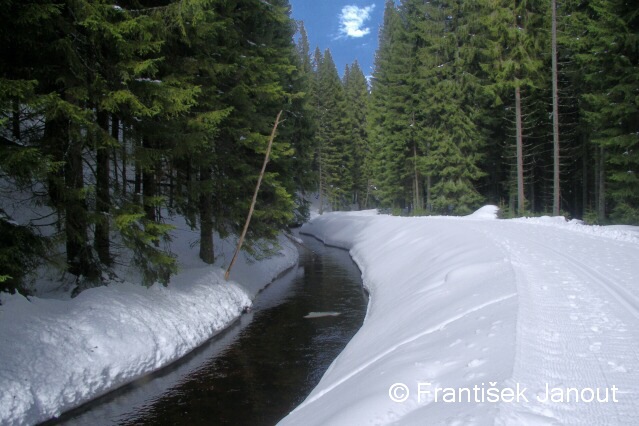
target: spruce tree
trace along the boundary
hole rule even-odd
[[[43,205],[50,199],[42,193],[43,184],[50,180],[59,183],[63,163],[60,155],[56,159],[42,142],[45,128],[42,124],[42,118],[55,102],[57,97],[44,82],[54,71],[55,66],[51,60],[53,46],[59,37],[57,30],[63,13],[63,4],[22,1],[7,1],[0,10],[0,19],[3,23],[0,29],[0,52],[6,60],[0,61],[0,176],[5,184],[0,209],[0,268],[3,272],[0,287],[9,291],[18,290],[28,294],[29,289],[25,282],[26,276],[38,266],[41,256],[48,254],[50,239],[43,236],[37,225],[41,218],[30,218],[35,226],[29,224],[15,213],[31,207],[30,203]],[[13,197],[20,192],[28,193],[27,197]],[[36,194],[33,188],[40,188]]]
[[[426,138],[430,146],[422,164],[426,172],[432,176],[432,207],[434,211],[445,213],[466,214],[481,204],[482,198],[474,184],[484,173],[479,167],[485,141],[477,120],[480,109],[478,72],[479,68],[477,39],[473,36],[478,30],[478,10],[475,3],[451,2],[431,2],[422,9],[414,8],[426,18],[423,24],[426,34],[423,47],[419,52],[421,63],[420,74],[423,90],[421,94],[428,102],[425,106],[423,125],[426,129]]]
[[[365,196],[369,184],[370,176],[370,172],[366,168],[366,160],[370,153],[367,141],[367,122],[366,122],[368,98],[368,85],[365,77],[356,60],[351,66],[347,68],[343,78],[346,101],[348,107],[346,111],[347,115],[347,142],[352,152],[352,173],[353,190],[352,203],[362,207],[365,203]]]
[[[526,209],[524,157],[528,154],[525,149],[524,132],[525,125],[523,116],[525,108],[523,104],[527,91],[536,87],[543,64],[540,43],[535,37],[540,29],[540,21],[536,15],[535,2],[517,2],[489,0],[481,3],[482,10],[481,25],[483,35],[480,46],[482,50],[481,65],[486,75],[483,88],[490,98],[493,108],[505,108],[515,114],[503,114],[503,126],[510,121],[515,123],[512,131],[514,138],[514,154],[505,156],[515,158],[515,164],[517,211],[522,215]]]
[[[385,8],[383,26],[380,32],[378,49],[375,60],[375,67],[372,80],[369,125],[370,144],[375,156],[373,171],[375,175],[374,184],[377,189],[375,194],[384,206],[398,208],[408,207],[410,197],[410,178],[412,174],[409,160],[412,156],[411,130],[414,114],[413,96],[417,96],[410,85],[416,69],[410,63],[416,59],[409,42],[406,38],[406,33],[401,16],[392,1],[388,1]]]
[[[352,147],[349,143],[347,134],[346,101],[344,90],[331,54],[328,48],[323,55],[315,54],[317,64],[315,94],[315,108],[318,125],[317,136],[320,177],[322,196],[326,198],[334,210],[349,209],[352,198],[352,179],[351,172],[353,165],[353,156]]]
[[[636,68],[639,58],[636,41],[639,33],[639,23],[636,6],[620,0],[590,0],[573,7],[572,18],[569,26],[572,37],[572,47],[576,50],[575,60],[580,72],[580,81],[584,86],[582,98],[582,108],[584,120],[588,127],[590,140],[598,147],[598,155],[601,159],[599,170],[602,176],[598,189],[599,197],[609,196],[610,204],[603,200],[599,201],[600,208],[599,219],[605,220],[604,214],[609,213],[616,222],[639,224],[639,182],[637,175],[639,168],[639,117],[636,99],[636,89],[639,84],[639,73]]]
[[[292,96],[285,112],[288,118],[279,127],[278,137],[290,141],[293,152],[291,156],[281,160],[281,167],[287,178],[287,191],[295,197],[295,223],[300,224],[308,220],[310,214],[309,203],[306,195],[307,191],[313,191],[317,182],[316,175],[313,171],[313,158],[316,151],[315,142],[316,123],[312,103],[312,96],[314,73],[311,61],[309,41],[303,22],[299,22],[297,26],[299,37],[291,61],[296,70],[290,75],[290,83]]]
[[[224,195],[227,200],[226,205],[234,209],[222,225],[238,234],[240,227],[237,218],[246,216],[274,120],[279,110],[288,110],[288,106],[299,94],[292,91],[292,80],[296,71],[294,43],[295,23],[290,19],[288,2],[283,0],[271,2],[255,2],[253,8],[237,9],[234,24],[239,31],[236,41],[243,48],[234,52],[237,66],[234,75],[221,88],[229,105],[233,107],[233,112],[225,122],[229,127],[223,126],[218,141],[218,147],[232,141],[231,150],[223,153],[229,157],[220,156],[219,175],[218,179],[224,185],[237,190]],[[275,139],[269,165],[248,234],[249,242],[265,237],[274,237],[277,232],[292,221],[295,203],[291,192],[294,170],[287,169],[288,160],[296,153],[289,136],[284,139],[283,135]]]

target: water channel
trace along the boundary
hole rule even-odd
[[[219,425],[274,425],[306,398],[319,381],[330,364],[360,327],[366,314],[367,297],[362,287],[360,272],[346,251],[328,247],[311,237],[302,236],[307,249],[300,249],[300,258],[298,266],[282,276],[258,295],[251,311],[241,317],[237,322],[183,359],[156,373],[139,380],[64,415],[51,424],[80,425]],[[303,318],[312,312],[332,312],[340,314],[313,318]]]

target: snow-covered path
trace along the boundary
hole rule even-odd
[[[506,221],[471,224],[474,229],[479,229],[504,248],[515,271],[518,296],[517,338],[513,376],[511,380],[528,386],[531,394],[545,400],[546,386],[605,389],[614,385],[619,389],[618,402],[570,404],[566,402],[542,402],[533,397],[528,404],[501,403],[498,423],[511,424],[527,424],[557,420],[562,424],[586,425],[625,424],[639,424],[639,404],[636,398],[639,381],[639,327],[639,299],[636,295],[637,283],[636,267],[639,257],[638,244],[597,237],[557,227]]]
[[[282,425],[446,424],[511,425],[639,425],[639,236],[633,228],[625,230],[583,226],[556,218],[517,220],[485,220],[486,214],[468,218],[397,218],[368,214],[327,214],[305,226],[305,230],[328,243],[350,249],[363,274],[364,282],[372,294],[365,324],[326,373],[319,385],[295,411],[282,421]],[[499,398],[485,398],[490,387],[499,391]],[[508,398],[509,390],[520,391],[521,398]]]

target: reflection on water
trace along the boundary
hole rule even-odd
[[[243,316],[231,327],[176,364],[63,416],[57,423],[90,425],[187,424],[273,425],[304,400],[320,379],[330,364],[360,327],[365,316],[367,300],[361,285],[360,273],[346,251],[326,247],[312,238],[303,237],[305,244],[314,251],[300,249],[300,265],[276,281],[259,295],[251,312]]]

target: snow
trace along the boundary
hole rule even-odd
[[[471,214],[465,217],[468,219],[477,219],[481,220],[486,219],[497,219],[498,215],[499,207],[492,205],[488,205],[483,207]]]
[[[283,236],[279,238],[279,253],[268,259],[254,261],[243,255],[238,258],[228,282],[224,280],[224,270],[235,248],[236,241],[214,239],[219,258],[214,266],[206,265],[197,258],[199,234],[189,230],[184,223],[176,223],[178,229],[174,234],[172,248],[178,255],[181,272],[172,278],[168,288],[157,284],[148,289],[136,283],[133,269],[119,271],[129,280],[86,290],[73,299],[56,292],[29,298],[16,294],[0,293],[0,403],[0,424],[32,424],[48,419],[162,367],[183,356],[232,323],[249,307],[258,291],[296,263],[298,254],[293,243]]]
[[[146,82],[156,84],[161,84],[162,82],[161,80],[146,78],[137,78],[134,80],[141,82]]]
[[[371,294],[365,322],[304,402],[281,421],[279,425],[420,424],[532,425],[639,424],[639,300],[636,289],[639,278],[639,241],[636,227],[591,227],[575,221],[549,217],[506,220],[496,220],[496,207],[487,207],[468,217],[401,218],[382,215],[330,213],[315,218],[301,229],[331,245],[347,248],[362,271],[363,283]]]
[[[318,215],[302,229],[330,245],[347,248],[358,265],[370,297],[365,322],[305,401],[281,421],[280,425],[421,424],[536,425],[639,424],[639,261],[639,227],[626,226],[592,226],[558,217],[497,220],[497,207],[487,206],[468,216],[407,218],[378,215],[375,210]],[[213,267],[196,260],[199,235],[178,221],[171,246],[182,268],[167,287],[138,285],[133,272],[124,268],[117,273],[126,281],[91,289],[72,299],[44,292],[28,299],[20,295],[0,294],[0,424],[32,424],[49,418],[155,370],[179,358],[234,321],[265,285],[297,262],[296,238],[280,236],[277,257],[258,261],[240,256],[227,283],[222,277],[237,242],[215,238],[218,261]],[[340,312],[309,312],[302,321],[321,321]],[[607,402],[587,401],[596,395]]]

